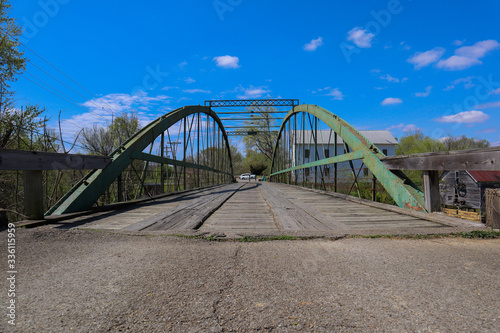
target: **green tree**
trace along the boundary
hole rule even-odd
[[[486,140],[482,140],[473,138],[469,138],[464,135],[460,137],[448,137],[442,140],[445,150],[451,151],[452,150],[463,150],[481,148],[486,148],[490,146],[490,143]]]
[[[11,6],[8,0],[0,0],[0,119],[3,119],[3,112],[12,108],[13,96],[14,92],[10,90],[10,86],[9,82],[15,81],[17,75],[21,73],[25,68],[25,64],[26,60],[23,52],[18,50],[19,45],[20,47],[19,37],[22,33],[21,29],[16,23],[15,19],[8,16]]]
[[[270,161],[265,155],[258,151],[250,149],[247,149],[245,157],[243,161],[243,168],[246,172],[250,172],[257,175],[261,175],[265,173],[269,169],[270,165]]]
[[[404,136],[400,139],[396,148],[396,155],[403,155],[419,153],[441,151],[445,148],[443,144],[438,140],[425,135],[420,131],[414,131],[416,132],[411,132]]]
[[[277,137],[277,132],[272,130],[276,123],[276,119],[272,117],[272,112],[277,110],[272,107],[265,107],[255,106],[250,108],[252,120],[248,120],[244,122],[244,129],[241,130],[245,135],[243,139],[247,150],[256,150],[265,156],[265,158],[271,161],[273,156],[273,152]]]
[[[126,113],[119,117],[115,118],[113,122],[106,127],[103,127],[95,124],[91,127],[85,128],[82,133],[80,140],[81,144],[89,154],[108,156],[117,148],[140,129],[140,124],[137,116],[134,112],[130,114]]]
[[[29,150],[35,149],[33,146],[33,142],[39,139],[40,134],[46,121],[40,117],[45,112],[45,108],[42,108],[36,105],[28,105],[20,110],[10,109],[4,111],[0,120],[0,148],[20,149]]]

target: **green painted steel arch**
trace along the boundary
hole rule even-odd
[[[217,115],[211,108],[202,106],[185,106],[162,116],[146,126],[130,138],[110,155],[112,162],[104,169],[91,171],[48,211],[45,215],[57,215],[87,210],[91,209],[93,205],[126,168],[132,162],[134,154],[142,152],[150,144],[162,133],[182,119],[191,115],[199,113],[203,113],[209,115],[218,125],[220,129],[227,148],[230,168],[232,173],[233,168],[231,159],[229,141],[227,135],[220,119]]]
[[[361,155],[362,160],[372,173],[388,192],[394,200],[398,206],[412,210],[419,211],[426,211],[425,206],[423,193],[411,183],[407,177],[401,172],[394,173],[386,168],[379,159],[386,156],[371,142],[352,126],[338,116],[327,110],[316,105],[303,104],[295,107],[287,113],[280,128],[275,147],[271,169],[271,173],[273,173],[277,152],[282,134],[288,121],[294,115],[298,113],[303,112],[313,115],[329,126],[334,132],[338,134],[353,151]]]

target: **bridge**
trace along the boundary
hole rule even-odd
[[[35,152],[0,151],[0,169],[24,170],[28,215],[39,223],[51,224],[59,228],[84,228],[129,231],[158,231],[219,234],[272,234],[301,232],[308,234],[329,232],[342,234],[383,231],[406,232],[449,232],[456,228],[479,227],[470,223],[436,214],[440,207],[438,184],[440,170],[499,170],[500,151],[498,147],[469,151],[437,153],[389,157],[364,135],[337,115],[316,105],[299,104],[297,100],[239,100],[235,101],[207,101],[204,106],[185,106],[161,116],[127,140],[109,156],[67,155]],[[281,112],[282,122],[277,128],[270,176],[264,181],[235,182],[229,135],[255,135],[259,128],[247,133],[239,126],[224,126],[225,122],[238,120],[249,121],[258,119],[255,111],[215,112],[216,107],[267,107],[276,105],[290,107],[289,112]],[[91,169],[87,174],[44,213],[43,209],[41,170],[65,170],[70,169]],[[404,174],[403,170],[424,170],[423,192]],[[238,114],[239,118],[219,118],[224,114]],[[332,144],[335,148],[332,155],[324,149]],[[279,112],[261,110],[260,114]],[[369,177],[360,176],[362,171]]]

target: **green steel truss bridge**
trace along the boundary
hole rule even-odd
[[[368,169],[373,180],[374,192],[376,183],[383,187],[395,205],[407,210],[419,212],[431,212],[439,209],[438,171],[454,169],[498,170],[500,161],[498,147],[479,151],[421,154],[417,156],[387,157],[379,148],[343,119],[330,111],[316,105],[300,104],[298,100],[285,100],[252,100],[206,101],[204,106],[184,106],[168,113],[155,120],[131,137],[107,157],[95,157],[84,155],[47,154],[32,152],[0,151],[0,170],[25,170],[26,193],[34,193],[27,198],[28,212],[32,218],[37,218],[86,211],[100,205],[162,195],[166,193],[181,193],[235,182],[229,135],[253,135],[242,130],[245,126],[240,121],[250,121],[257,116],[249,109],[214,112],[214,108],[261,107],[260,111],[272,113],[273,119],[282,122],[267,128],[277,136],[270,175],[265,180],[269,182],[289,184],[329,191],[338,191],[339,165],[349,165],[348,172],[352,182],[351,189],[359,189],[359,176],[362,169]],[[40,170],[91,169],[86,176],[77,183],[45,212],[41,212],[41,199],[36,196],[40,191]],[[402,170],[424,170],[424,192],[412,183]],[[337,149],[326,157],[323,152],[326,136],[328,141],[327,145],[342,146],[341,153]],[[268,108],[277,106],[286,107],[289,111],[282,111]],[[227,115],[227,119],[218,116]]]

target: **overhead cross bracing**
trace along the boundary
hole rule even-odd
[[[228,136],[240,136],[256,135],[266,133],[278,133],[275,129],[279,128],[279,123],[288,111],[290,107],[295,107],[299,105],[299,99],[252,99],[248,100],[209,100],[205,101],[205,105],[214,108],[224,108],[227,110],[221,111],[217,111],[217,115],[226,115],[221,120],[228,131]]]

